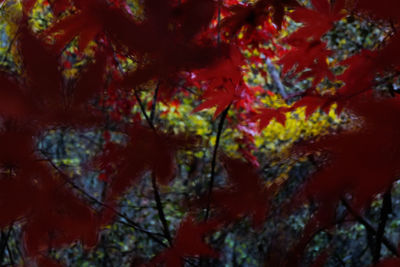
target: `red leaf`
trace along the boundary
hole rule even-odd
[[[320,40],[321,36],[325,34],[329,30],[333,27],[333,23],[341,19],[345,15],[341,12],[344,7],[344,1],[335,1],[335,5],[331,8],[331,6],[328,0],[313,0],[312,3],[315,9],[316,10],[307,9],[302,7],[296,8],[294,12],[289,15],[296,21],[300,22],[305,25],[293,33],[288,37],[288,42],[293,42],[301,40],[305,41],[311,38],[313,42]]]
[[[379,267],[396,267],[400,266],[400,260],[396,258],[389,258],[391,259],[387,259],[383,260],[377,264],[372,266]]]
[[[218,223],[214,221],[203,222],[201,223],[196,223],[193,217],[189,216],[182,221],[175,238],[171,247],[165,250],[154,258],[150,263],[150,266],[159,266],[160,263],[164,262],[166,267],[174,267],[183,266],[185,257],[207,256],[210,257],[218,257],[218,253],[213,250],[209,245],[204,242],[204,237],[217,229]]]
[[[55,103],[59,104],[62,103],[61,98],[61,91],[62,75],[59,69],[59,64],[57,55],[51,52],[48,46],[47,46],[35,37],[25,25],[23,25],[19,34],[20,48],[27,77],[27,82],[31,90],[32,98],[37,100],[42,101],[40,105],[47,103]]]
[[[64,187],[62,182],[58,181],[51,176],[50,171],[39,165],[37,165],[25,170],[30,176],[38,178],[38,191],[35,199],[35,205],[31,213],[28,213],[29,219],[23,228],[26,251],[29,256],[34,257],[50,248],[59,248],[77,241],[81,241],[85,247],[93,247],[97,242],[97,236],[99,229],[98,220],[94,212],[87,203],[83,202],[70,191]]]
[[[80,9],[78,13],[73,14],[58,21],[43,32],[41,36],[54,36],[55,41],[53,47],[57,53],[61,51],[75,36],[79,36],[79,42],[78,46],[80,51],[82,51],[86,48],[90,41],[94,40],[97,35],[102,32],[107,22],[105,19],[106,13],[109,11],[105,2],[93,0],[88,0],[84,1],[75,1]]]
[[[39,256],[36,261],[38,265],[38,266],[43,267],[61,267],[65,266],[56,261],[52,259],[43,256]]]
[[[268,4],[268,1],[263,0],[255,2],[257,4],[244,6],[245,5],[236,5],[230,8],[230,11],[234,14],[223,19],[221,23],[221,27],[225,29],[230,35],[234,35],[239,32],[242,27],[247,27],[249,32],[253,32],[258,25],[262,25],[267,18],[268,12],[267,8]]]
[[[362,11],[364,11],[369,12],[372,16],[377,17],[383,19],[393,19],[397,21],[400,17],[399,13],[397,12],[398,10],[399,5],[398,1],[394,0],[384,0],[380,1],[368,0],[364,0],[362,1],[357,1],[356,8]]]
[[[135,70],[127,74],[119,85],[123,88],[130,89],[139,85],[151,79],[156,78],[159,80],[167,80],[181,70],[187,71],[193,69],[203,68],[213,62],[221,52],[222,49],[213,45],[211,41],[205,42],[200,42],[194,37],[207,27],[213,14],[215,7],[214,1],[208,0],[190,0],[175,8],[167,1],[162,1],[162,6],[151,1],[146,1],[145,6],[146,12],[146,20],[139,24],[134,21],[121,12],[115,9],[109,9],[104,14],[106,23],[105,28],[107,35],[111,37],[117,44],[128,49],[130,54],[135,55],[142,55],[146,53],[146,63],[141,65]],[[166,25],[174,25],[173,29],[169,29]],[[142,38],[135,38],[140,35]],[[201,13],[197,12],[202,9]]]
[[[190,40],[192,38],[202,30],[209,26],[210,23],[214,14],[214,11],[216,7],[216,3],[211,0],[189,0],[184,2],[176,8],[173,12],[174,18],[178,18],[181,25],[179,31],[183,35],[186,40]]]
[[[319,108],[325,112],[326,113],[328,113],[332,104],[333,104],[335,100],[339,100],[335,97],[331,96],[323,96],[316,94],[311,94],[313,93],[306,95],[300,100],[295,103],[290,109],[293,110],[297,109],[299,107],[305,106],[306,108],[305,112],[306,118],[307,119]],[[339,110],[337,114],[340,114]]]
[[[313,263],[311,267],[324,267],[329,257],[329,254],[332,252],[328,250],[326,250],[322,252]]]
[[[374,77],[380,66],[376,64],[376,59],[378,55],[376,52],[372,52],[368,50],[364,50],[359,54],[355,55],[345,60],[341,64],[345,65],[349,65],[349,68],[341,75],[337,77],[339,79],[345,82],[344,86],[338,90],[338,95],[345,96],[353,96],[367,90],[371,89],[373,82]]]
[[[106,68],[106,59],[105,55],[103,51],[97,51],[95,58],[95,62],[89,65],[86,71],[80,76],[74,89],[74,105],[78,106],[85,103],[96,94],[102,90],[104,85],[104,76]]]
[[[374,84],[374,78],[377,73],[382,73],[386,71],[391,71],[399,66],[400,64],[398,60],[399,56],[398,47],[400,43],[400,34],[395,34],[383,49],[376,51],[364,50],[357,54],[341,62],[342,65],[350,65],[343,74],[337,77],[345,82],[344,86],[338,90],[338,95],[345,97],[351,97],[371,89]]]
[[[20,118],[28,117],[34,113],[35,108],[31,102],[30,98],[23,91],[21,87],[14,81],[4,73],[0,73],[0,85],[1,83],[0,92],[0,112],[3,116],[8,117]]]
[[[67,9],[71,7],[71,1],[69,0],[48,0],[51,6],[51,8],[53,12],[56,16],[57,17],[62,13],[66,11]]]
[[[244,58],[239,49],[233,46],[229,46],[229,54],[226,54],[217,61],[211,66],[205,69],[198,71],[197,76],[200,81],[209,81],[209,87],[213,89],[216,88],[230,87],[234,87],[239,84],[242,79],[242,73],[241,68],[245,63]]]
[[[225,221],[230,222],[244,216],[251,216],[255,226],[260,226],[266,218],[269,207],[269,194],[253,165],[244,161],[223,156],[222,160],[228,174],[229,184],[227,188],[216,190],[212,193],[212,204],[219,209],[221,218]]]
[[[30,162],[32,159],[32,154],[31,154],[34,150],[34,145],[32,135],[33,137],[34,133],[31,128],[25,127],[19,127],[14,121],[10,120],[5,122],[5,126],[0,132],[0,144],[2,149],[0,155],[0,167],[5,169],[14,168],[19,168]]]
[[[207,99],[205,101],[194,109],[193,110],[192,112],[197,112],[202,110],[211,108],[215,106],[217,107],[215,112],[213,116],[214,119],[232,103],[235,98],[235,90],[229,90],[227,89],[225,90],[221,89],[223,90],[218,90],[208,91],[207,93],[203,94],[203,97]]]
[[[38,1],[36,0],[22,0],[22,4],[23,10],[25,14],[29,14],[32,9],[36,3]]]
[[[278,122],[284,126],[286,121],[286,116],[285,114],[291,109],[284,107],[282,107],[277,109],[269,108],[264,108],[259,110],[259,113],[253,116],[253,120],[257,121],[258,119],[259,121],[259,131],[261,131],[266,127],[268,126],[270,122],[274,119]]]
[[[91,208],[64,187],[64,183],[54,177],[48,167],[44,165],[33,155],[34,149],[33,138],[34,132],[25,126],[21,128],[17,126],[14,121],[5,122],[6,129],[0,135],[0,143],[2,150],[0,157],[1,176],[0,183],[0,207],[3,211],[0,217],[0,226],[4,227],[13,223],[21,221],[25,248],[29,257],[35,258],[51,247],[58,248],[79,240],[87,246],[93,246],[97,241],[98,223]]]
[[[194,138],[183,136],[165,134],[160,132],[155,132],[154,130],[140,126],[134,126],[128,130],[130,141],[125,148],[118,145],[109,144],[103,156],[98,160],[104,170],[115,170],[115,173],[105,173],[110,177],[111,181],[109,188],[109,193],[107,197],[108,202],[113,203],[136,181],[147,171],[151,171],[159,183],[166,184],[172,180],[175,174],[175,157],[177,150],[195,146],[198,141]]]
[[[207,84],[207,89],[202,97],[207,99],[205,101],[193,110],[193,112],[198,112],[198,111],[216,106],[217,108],[214,114],[214,119],[234,101],[240,99],[242,86],[240,86],[242,79],[242,74],[241,67],[244,62],[243,57],[238,49],[231,47],[229,57],[222,58],[211,67],[199,71],[196,78],[201,82],[206,80]]]
[[[93,40],[102,29],[102,23],[99,18],[95,17],[93,13],[86,10],[80,13],[72,15],[66,18],[65,18],[48,28],[43,34],[47,35],[51,35],[55,34],[55,42],[53,46],[57,52],[60,51],[77,35],[79,36],[79,50],[82,51],[84,50],[91,40]]]
[[[326,44],[320,41],[306,42],[301,41],[293,44],[294,46],[290,51],[279,60],[279,64],[283,64],[282,72],[286,73],[294,67],[294,73],[298,73],[307,69],[308,69],[307,73],[303,74],[303,78],[312,76],[314,77],[313,86],[314,86],[327,76],[333,80],[333,75],[329,68],[327,64],[327,58],[331,55],[331,51],[326,49]]]
[[[4,128],[0,133],[0,145],[2,148],[0,155],[0,207],[3,211],[0,215],[0,227],[3,228],[31,213],[36,204],[37,194],[38,189],[35,185],[34,179],[31,179],[31,174],[24,173],[25,169],[30,167],[35,159],[32,154],[34,150],[33,131],[26,127],[20,127],[16,125],[14,121],[5,121]]]
[[[295,0],[271,0],[273,9],[274,10],[272,19],[275,25],[277,25],[278,29],[280,29],[282,24],[285,13],[285,9],[286,7],[291,8],[299,7],[300,6],[298,2]]]
[[[354,207],[359,210],[369,203],[376,195],[386,190],[394,181],[400,172],[399,165],[400,158],[398,154],[399,143],[397,136],[400,131],[397,114],[400,112],[399,98],[380,100],[376,100],[369,96],[356,97],[349,108],[363,120],[363,130],[325,137],[313,142],[308,142],[304,149],[309,152],[318,151],[328,153],[329,157],[319,171],[315,172],[300,194],[303,201],[309,197],[320,203],[319,211],[321,216],[316,218],[317,222],[323,220],[328,221],[322,218],[334,218],[328,214],[320,212],[329,210],[333,215],[335,206],[345,194],[351,194]],[[296,199],[297,203],[302,203]]]

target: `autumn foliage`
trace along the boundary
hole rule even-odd
[[[333,108],[337,117],[345,113],[359,122],[324,136],[299,142],[290,149],[290,158],[314,158],[316,170],[280,208],[288,215],[310,202],[317,206],[297,244],[283,257],[277,261],[265,262],[266,266],[295,266],[300,264],[305,247],[315,233],[334,226],[337,206],[347,204],[349,218],[356,219],[378,194],[387,192],[398,177],[400,169],[399,129],[400,99],[395,93],[385,95],[375,90],[379,83],[378,75],[398,75],[400,65],[399,4],[394,0],[311,0],[308,4],[294,0],[223,1],[211,0],[140,0],[143,14],[136,15],[124,0],[24,0],[14,43],[17,52],[19,71],[2,70],[0,74],[0,105],[1,119],[0,142],[0,226],[4,229],[16,224],[21,226],[24,263],[28,266],[63,266],[47,253],[50,249],[61,249],[79,241],[88,250],[98,245],[100,233],[117,219],[125,216],[119,209],[119,200],[141,180],[149,174],[155,194],[155,203],[163,231],[162,242],[167,247],[153,258],[141,262],[153,266],[182,266],[186,259],[201,258],[198,264],[207,264],[209,258],[219,258],[220,252],[207,243],[207,237],[247,217],[256,231],[268,220],[271,202],[281,189],[282,184],[266,182],[258,168],[253,133],[260,133],[273,121],[285,125],[287,114],[304,107],[306,119],[316,112],[329,113]],[[194,151],[201,146],[203,137],[190,132],[178,133],[166,125],[156,124],[156,103],[179,106],[190,93],[185,88],[196,88],[197,98],[191,112],[195,113],[214,108],[213,119],[218,121],[217,137],[211,155],[211,171],[207,187],[200,195],[184,204],[186,216],[172,235],[163,211],[159,189],[172,183],[177,173],[177,154],[183,151]],[[77,185],[73,179],[38,147],[37,142],[51,129],[102,129],[112,121],[117,121],[124,141],[117,143],[106,130],[102,152],[91,159],[86,168],[97,171],[101,182],[106,184],[102,199],[97,200]],[[382,24],[388,29],[378,46],[370,50],[365,49],[338,62],[331,62],[329,57],[337,51],[329,49],[324,37],[336,24],[349,16]],[[259,96],[264,94],[279,95],[281,91],[271,92],[244,82],[244,66],[261,63],[270,59],[280,67],[281,75],[291,76],[295,81],[309,81],[308,89],[292,98],[281,95],[292,103],[278,107],[265,106]],[[225,123],[242,133],[242,138],[236,139],[242,159],[236,158],[219,148]],[[30,17],[35,5],[47,5],[54,17],[53,22],[44,30],[33,29]],[[65,71],[72,68],[70,48],[75,41],[76,55],[86,58],[75,78],[65,77]],[[302,24],[282,40],[275,37],[289,25],[289,21]],[[226,180],[223,186],[215,182],[217,164],[226,170]],[[398,259],[387,259],[375,266],[399,266]],[[143,91],[155,96],[147,105],[140,99]],[[246,58],[242,52],[250,47],[261,52]],[[320,267],[329,256],[329,249],[316,262]],[[131,69],[122,68],[122,61],[133,61]],[[333,90],[322,90],[327,82],[334,83]],[[133,116],[130,111],[134,106],[141,111]],[[339,66],[343,71],[332,70]],[[266,41],[273,48],[266,48]]]

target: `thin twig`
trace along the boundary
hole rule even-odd
[[[150,120],[154,126],[154,122],[156,111],[156,107],[158,95],[160,85],[160,81],[159,81],[156,86],[153,97],[151,111],[150,116]]]
[[[84,196],[89,200],[101,206],[110,210],[116,214],[118,216],[127,221],[125,222],[119,221],[117,222],[125,224],[139,231],[144,233],[150,237],[150,238],[159,243],[165,245],[162,241],[155,237],[155,235],[161,235],[159,234],[150,232],[142,228],[128,217],[124,214],[118,211],[112,207],[107,204],[100,201],[81,188],[73,182],[67,174],[66,174],[57,166],[55,164],[51,159],[47,158],[47,157],[43,151],[41,151],[43,155],[52,167],[60,174],[61,178],[73,188]]]
[[[344,198],[342,198],[342,202],[343,204],[352,216],[361,224],[365,227],[367,231],[369,231],[375,235],[377,235],[377,229],[365,218],[355,210],[353,208],[348,201]],[[396,245],[391,242],[386,236],[382,235],[382,242],[388,249],[393,254],[398,257],[400,256],[398,251]]]
[[[15,264],[15,263],[10,247],[8,242],[6,245],[6,247],[8,254],[11,267],[12,266],[16,265]]]
[[[380,221],[378,227],[375,240],[375,249],[373,255],[373,261],[376,265],[379,262],[381,255],[382,238],[383,238],[385,231],[386,224],[388,219],[388,215],[392,212],[391,189],[391,187],[383,196],[383,201],[381,209],[380,217]]]
[[[11,233],[12,226],[10,226],[8,231],[7,232],[1,231],[1,235],[0,250],[0,265],[2,264],[4,260],[4,256],[5,252],[8,242],[10,235],[10,231]]]
[[[148,116],[142,101],[141,102],[140,96],[139,96],[137,91],[135,89],[134,92],[136,99],[138,102],[140,108],[149,126],[154,130],[155,130],[155,128],[152,121],[150,120],[149,116]]]
[[[155,201],[156,202],[156,206],[159,216],[159,218],[163,226],[163,230],[164,234],[168,241],[171,247],[172,243],[172,240],[171,235],[169,229],[168,222],[166,219],[162,203],[158,188],[157,187],[156,179],[155,175],[152,175],[152,183]]]
[[[183,87],[183,89],[194,95],[198,97],[200,96],[200,94],[187,87]]]
[[[15,34],[10,41],[9,46],[8,46],[6,51],[2,59],[1,58],[1,62],[4,62],[6,59],[8,55],[11,51],[13,45],[18,37],[19,31],[20,33],[20,28],[18,28]]]
[[[167,220],[165,215],[163,206],[159,192],[155,175],[152,173],[152,181],[151,179],[153,189],[154,197],[156,203],[156,207],[161,224],[162,224],[163,232],[170,246],[172,246],[172,239]],[[139,104],[141,110],[147,122],[152,129],[156,132],[154,124],[155,115],[156,111],[156,105],[160,83],[159,81],[154,92],[153,99],[150,116],[148,116],[143,104],[139,96],[135,90],[135,96]]]
[[[152,177],[152,185],[154,194],[154,198],[156,203],[156,207],[158,212],[159,218],[163,227],[163,231],[168,241],[170,246],[172,246],[172,241],[171,234],[170,234],[168,222],[165,215],[163,206],[161,198],[159,192],[157,184],[156,177],[153,172]],[[156,111],[158,94],[159,90],[160,82],[159,80],[156,87],[154,92],[153,99],[150,116],[150,121],[153,126],[153,130],[154,128],[154,122]]]
[[[218,127],[216,141],[213,153],[213,155],[211,163],[211,174],[210,178],[208,194],[208,198],[205,216],[204,219],[206,221],[208,220],[211,202],[211,197],[214,184],[216,163],[218,149],[221,135],[222,135],[223,126],[229,109],[231,105],[231,104],[222,112],[221,117]],[[221,27],[220,29],[221,23],[221,7],[222,1],[218,0],[217,26],[217,44],[220,44],[221,38],[220,39]]]
[[[208,198],[205,216],[204,219],[206,221],[208,220],[210,209],[212,192],[214,184],[217,155],[218,150],[221,136],[222,135],[224,123],[231,105],[230,105],[222,112],[217,131],[216,142],[214,148],[211,164],[211,173],[208,191]]]

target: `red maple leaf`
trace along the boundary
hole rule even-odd
[[[396,267],[400,265],[400,260],[396,258],[388,258],[390,259],[385,259],[379,262],[378,264],[372,266],[377,267]]]
[[[57,17],[62,13],[68,9],[72,5],[71,0],[49,0],[50,5],[53,12]]]
[[[144,37],[147,30],[152,30],[147,27],[141,26],[137,23],[120,8],[108,5],[106,1],[88,0],[72,0],[77,8],[76,12],[55,22],[55,23],[41,33],[42,37],[54,37],[53,45],[53,49],[57,51],[61,50],[74,38],[78,35],[79,39],[78,47],[81,52],[86,48],[90,41],[94,40],[100,33],[104,32],[114,37],[121,37],[121,31],[130,36],[123,38],[117,38],[117,40],[123,39],[132,41],[131,35],[141,34]],[[51,4],[56,9],[66,9],[69,5],[69,0],[62,0]],[[132,43],[136,49],[140,47],[145,47],[145,44],[138,39]],[[148,38],[142,38],[149,46]],[[127,34],[126,28],[129,28],[129,34]]]
[[[300,100],[295,103],[292,107],[294,109],[304,106],[306,107],[305,113],[306,119],[311,115],[319,108],[324,105],[326,100],[321,98],[322,97],[314,96],[305,96]]]
[[[264,128],[268,126],[270,122],[274,119],[278,122],[283,125],[285,125],[286,119],[286,112],[290,110],[289,109],[284,107],[282,109],[282,107],[277,109],[269,108],[264,108],[260,109],[258,114],[254,115],[253,118],[255,120],[259,120],[259,131],[263,130]]]
[[[78,43],[79,50],[83,51],[89,43],[91,41],[104,29],[104,14],[107,10],[106,4],[101,1],[92,0],[80,1],[74,1],[79,8],[78,12],[67,17],[63,18],[52,25],[42,33],[42,36],[54,36],[53,50],[59,51],[63,49],[75,36],[79,35],[79,45]]]
[[[399,3],[395,0],[384,0],[380,1],[368,0],[364,0],[362,1],[357,1],[355,7],[361,11],[365,11],[372,15],[373,17],[377,17],[383,19],[391,19],[397,21],[399,20],[400,16],[398,12]]]
[[[203,103],[196,107],[192,112],[196,112],[216,106],[217,108],[213,118],[215,118],[234,101],[241,98],[242,87],[240,86],[242,81],[242,74],[241,67],[244,63],[243,56],[239,50],[232,47],[231,46],[229,55],[222,58],[213,65],[206,69],[201,70],[197,72],[196,77],[200,84],[204,82],[206,83],[207,88],[202,97],[206,99]]]
[[[298,73],[305,70],[306,71],[300,78],[310,77],[314,77],[313,86],[314,86],[324,78],[327,77],[333,80],[333,75],[327,63],[327,58],[331,55],[331,51],[326,49],[326,43],[319,41],[315,41],[309,42],[301,41],[292,44],[293,48],[286,54],[280,59],[278,63],[283,65],[282,72],[285,74],[294,67],[294,73]]]
[[[400,44],[400,35],[399,33],[395,33],[387,42],[383,49],[379,52],[378,57],[376,61],[376,64],[380,67],[381,71],[393,71],[393,69],[399,70],[400,62],[399,58],[400,54],[398,48]]]
[[[165,250],[154,258],[149,265],[152,266],[159,266],[161,262],[166,264],[162,266],[173,267],[184,266],[184,257],[191,257],[201,256],[214,257],[218,257],[218,253],[207,244],[204,241],[205,236],[216,230],[219,225],[216,221],[212,221],[197,223],[193,217],[187,216],[181,223],[180,227],[179,227],[175,238],[171,247]]]
[[[269,1],[273,9],[273,14],[272,19],[275,25],[277,25],[278,29],[280,29],[281,28],[285,13],[285,8],[297,8],[301,5],[295,0],[271,0]]]
[[[328,158],[324,160],[324,164],[311,178],[306,184],[300,194],[300,199],[295,197],[296,206],[309,198],[314,199],[319,205],[319,209],[307,229],[308,234],[321,225],[326,225],[332,222],[335,207],[346,193],[352,195],[352,203],[357,211],[368,204],[378,194],[383,192],[393,183],[400,172],[399,166],[400,160],[398,149],[400,145],[397,137],[400,132],[398,115],[400,110],[399,98],[380,100],[373,99],[372,94],[364,95],[354,98],[349,108],[363,120],[363,129],[321,138],[313,142],[308,142],[299,149],[311,152],[317,151],[329,154]]]
[[[47,257],[41,256],[36,259],[36,264],[37,262],[38,266],[45,267],[63,267],[63,265],[59,263],[59,262],[49,258]]]
[[[375,75],[378,73],[384,73],[387,71],[392,71],[399,68],[399,53],[398,47],[400,43],[400,34],[396,34],[389,39],[386,45],[380,50],[371,51],[369,50],[363,50],[359,53],[341,62],[342,65],[349,65],[345,72],[337,77],[339,79],[345,82],[344,86],[338,90],[338,95],[349,98],[373,88]]]
[[[345,102],[340,98],[336,96],[328,95],[321,95],[317,93],[314,89],[311,89],[306,92],[302,98],[291,106],[290,110],[294,110],[300,107],[306,106],[305,113],[306,119],[310,117],[318,108],[328,114],[330,109],[331,105],[336,102],[338,106],[336,110],[339,115],[344,107]]]
[[[34,132],[25,125],[19,127],[16,122],[9,121],[4,124],[6,128],[0,135],[0,145],[2,145],[2,151],[0,158],[1,177],[0,182],[0,205],[3,212],[0,217],[0,226],[4,227],[16,222],[21,222],[24,244],[28,256],[34,259],[50,248],[58,248],[76,241],[81,240],[86,246],[93,246],[97,241],[98,224],[95,216],[89,205],[78,198],[64,186],[64,181],[54,176],[49,168],[33,154],[34,150],[33,138]]]
[[[315,41],[320,40],[321,36],[325,34],[329,30],[333,27],[333,23],[341,19],[345,14],[341,12],[344,8],[345,0],[336,0],[333,7],[328,0],[311,0],[315,10],[308,9],[301,7],[296,8],[295,11],[290,14],[290,17],[296,21],[304,23],[302,27],[293,33],[288,37],[288,42],[293,42],[301,40],[308,40]]]
[[[221,220],[229,222],[243,217],[244,216],[251,216],[255,226],[260,226],[265,221],[269,207],[269,195],[268,191],[264,186],[256,170],[252,164],[240,160],[224,156],[222,158],[223,163],[228,174],[228,187],[213,191],[211,198],[212,203],[217,209],[220,214]]]
[[[2,85],[0,88],[0,114],[6,117],[15,118],[24,118],[29,117],[36,112],[36,108],[33,104],[29,96],[18,83],[11,78],[8,74],[0,72],[0,84]]]
[[[220,26],[224,29],[232,36],[239,32],[242,27],[247,27],[246,33],[252,33],[258,25],[262,25],[265,20],[268,19],[268,12],[267,7],[269,1],[261,0],[252,5],[246,5],[240,4],[229,8],[229,11],[233,14],[223,19]]]
[[[37,0],[23,0],[21,1],[23,10],[25,16],[31,11],[35,4],[36,4]]]
[[[106,55],[100,48],[96,53],[94,60],[94,62],[87,67],[86,71],[83,72],[78,79],[74,89],[73,96],[73,106],[79,106],[84,104],[99,92],[103,89],[104,83],[104,76],[106,69]]]
[[[83,243],[85,247],[94,247],[98,240],[99,221],[94,211],[88,204],[81,200],[68,189],[64,187],[65,183],[61,180],[51,176],[51,172],[44,167],[37,165],[32,165],[32,168],[26,168],[24,171],[28,174],[31,179],[35,177],[38,182],[37,189],[37,195],[30,201],[34,201],[34,206],[31,212],[26,214],[28,221],[23,228],[24,234],[23,234],[26,251],[29,256],[34,258],[50,248],[61,248],[69,244],[79,241]]]
[[[214,107],[217,107],[215,112],[213,116],[214,119],[232,103],[237,97],[236,88],[230,88],[226,89],[222,88],[223,89],[215,90],[208,90],[204,93],[202,97],[206,99],[206,100],[194,109],[193,108],[193,112],[197,112],[202,110],[207,109]]]
[[[61,94],[62,74],[59,68],[59,60],[57,55],[51,51],[50,47],[42,42],[34,36],[32,32],[29,30],[27,25],[22,25],[19,35],[20,46],[19,46],[23,61],[26,77],[26,83],[29,88],[29,92],[32,96],[38,106],[43,106],[50,102],[59,104],[62,103],[61,98]]]
[[[148,10],[147,19],[140,26],[134,28],[137,34],[132,35],[132,29],[124,25],[128,25],[118,17],[109,25],[113,25],[108,32],[112,39],[128,48],[130,53],[135,55],[146,53],[146,63],[141,65],[135,70],[127,74],[119,85],[123,88],[130,89],[135,87],[151,79],[168,80],[178,72],[182,70],[188,71],[203,68],[210,65],[218,58],[220,54],[224,54],[225,46],[216,47],[210,39],[203,40],[197,37],[203,29],[207,28],[213,16],[215,8],[215,2],[211,0],[190,0],[174,8],[166,3],[165,1],[162,8],[154,2],[148,1],[145,8]],[[167,25],[174,25],[173,29],[168,29]],[[136,38],[133,36],[142,36],[142,38]],[[201,15],[197,12],[201,10]]]
[[[137,125],[130,128],[127,132],[130,140],[126,147],[114,144],[108,144],[103,155],[97,160],[102,168],[106,171],[106,175],[111,181],[106,200],[110,205],[114,205],[118,198],[131,186],[148,171],[151,171],[159,183],[166,184],[174,178],[176,165],[175,162],[175,156],[178,150],[190,147],[192,148],[197,145],[198,139],[182,135],[173,135],[157,132],[152,129]],[[114,214],[105,214],[105,221],[108,221]]]
[[[337,77],[339,79],[344,81],[345,85],[338,90],[337,94],[344,97],[350,97],[371,89],[373,84],[373,80],[377,71],[379,70],[380,66],[376,62],[377,57],[379,56],[377,52],[373,52],[368,50],[364,50],[360,53],[355,55],[341,62],[341,64],[345,65],[349,65],[345,72]]]
[[[214,1],[208,0],[189,0],[182,3],[175,8],[172,12],[172,18],[177,21],[176,25],[177,29],[177,34],[183,36],[184,40],[191,40],[197,34],[208,27],[214,15],[216,5]]]

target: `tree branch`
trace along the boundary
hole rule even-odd
[[[142,100],[141,102],[140,96],[139,96],[137,91],[135,89],[134,91],[135,97],[138,102],[140,108],[143,115],[144,115],[145,119],[150,127],[155,131],[155,129],[154,125],[152,121],[147,114],[147,113],[144,106]]]
[[[1,231],[0,249],[0,265],[2,265],[3,264],[5,251],[7,247],[8,242],[12,228],[12,225],[11,225],[8,230],[7,232]]]
[[[158,95],[160,83],[160,81],[159,81],[156,86],[155,91],[153,96],[152,105],[151,109],[150,118],[149,118],[153,125],[154,125],[154,121],[156,112],[156,106]]]
[[[212,192],[214,184],[217,155],[218,150],[221,136],[222,135],[224,123],[231,105],[231,104],[222,112],[218,127],[216,139],[216,142],[214,148],[211,164],[211,173],[208,191],[208,198],[205,216],[204,219],[206,221],[208,220],[210,209]]]
[[[380,217],[380,221],[378,227],[375,240],[375,249],[373,255],[373,261],[376,265],[379,261],[381,256],[381,252],[382,240],[384,236],[385,229],[388,218],[388,216],[392,211],[391,191],[391,187],[383,196],[383,201],[381,209]]]
[[[15,263],[10,247],[8,242],[6,245],[6,247],[8,254],[11,267],[12,266],[16,265],[15,264]]]
[[[151,179],[154,194],[154,198],[156,203],[156,207],[161,224],[162,224],[163,232],[170,246],[172,245],[172,238],[170,233],[169,228],[168,222],[165,215],[163,206],[157,185],[156,177],[152,173],[152,181]],[[160,82],[158,82],[153,96],[153,100],[152,104],[150,117],[148,116],[143,104],[139,96],[135,90],[135,96],[140,106],[142,112],[147,122],[152,129],[156,132],[154,124],[155,115],[156,111],[156,106]]]
[[[378,232],[372,224],[365,218],[355,210],[353,208],[348,201],[344,198],[342,198],[342,202],[343,204],[352,216],[361,224],[365,227],[367,231],[369,231],[375,235],[376,236]],[[398,251],[396,245],[391,242],[386,236],[382,235],[382,242],[388,249],[393,254],[398,257],[400,256]]]
[[[165,245],[162,241],[155,237],[156,235],[161,236],[163,236],[160,234],[151,232],[144,229],[140,227],[137,223],[133,221],[126,215],[118,211],[112,207],[107,204],[100,201],[81,188],[72,181],[69,176],[64,173],[59,167],[55,165],[53,161],[47,157],[43,151],[40,151],[46,159],[46,160],[60,175],[62,179],[74,189],[80,193],[84,196],[89,200],[101,206],[110,210],[116,214],[118,216],[124,219],[127,222],[120,221],[116,221],[119,223],[124,224],[146,234],[147,236],[155,241],[160,244]]]
[[[163,230],[164,234],[168,241],[170,246],[172,245],[172,240],[171,235],[169,229],[168,222],[166,219],[162,203],[161,199],[157,186],[156,179],[155,175],[152,175],[152,184],[154,193],[154,197],[156,202],[156,205],[159,216],[159,218],[163,226]]]

